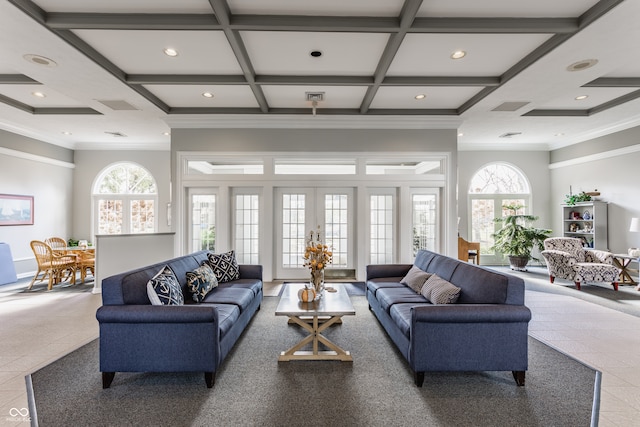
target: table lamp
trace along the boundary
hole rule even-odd
[[[640,232],[640,219],[636,217],[635,217],[631,219],[631,222],[629,230],[631,232]],[[630,248],[628,251],[628,255],[636,257],[640,257],[640,249],[636,248]]]

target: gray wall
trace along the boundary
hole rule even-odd
[[[73,151],[7,132],[0,131],[0,193],[27,195],[34,196],[34,225],[0,226],[0,241],[9,244],[15,263],[16,271],[19,277],[31,274],[37,266],[30,244],[30,240],[43,240],[51,236],[70,237],[73,221],[71,206],[73,201]]]
[[[574,193],[597,190],[602,194],[597,199],[608,202],[608,233],[609,249],[615,253],[626,253],[629,247],[640,247],[640,233],[629,233],[629,226],[632,217],[640,217],[640,188],[638,184],[638,165],[640,165],[640,145],[633,145],[640,139],[640,129],[636,128],[573,146],[551,152],[551,158],[556,160],[551,165],[551,198],[553,217],[553,229],[560,230],[562,226],[561,204],[571,188]]]

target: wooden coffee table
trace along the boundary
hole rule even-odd
[[[278,361],[305,360],[335,360],[353,362],[351,354],[334,343],[324,336],[322,332],[332,325],[341,322],[342,316],[349,315],[355,315],[355,310],[346,291],[342,285],[338,283],[329,285],[337,290],[334,292],[325,291],[323,295],[319,300],[309,303],[304,303],[298,300],[298,291],[305,285],[301,283],[286,283],[276,310],[276,316],[289,316],[289,323],[294,323],[298,325],[310,334],[289,349],[280,353]],[[302,351],[301,348],[312,343],[312,351]],[[319,351],[320,342],[327,347],[328,351]]]

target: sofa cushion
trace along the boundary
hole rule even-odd
[[[448,281],[461,288],[461,292],[458,304],[506,304],[509,284],[509,277],[503,274],[485,269],[476,265],[462,262]],[[524,284],[520,284],[520,285],[524,291]],[[523,297],[525,292],[522,292]]]
[[[187,281],[187,287],[192,296],[193,302],[202,302],[207,294],[218,285],[217,279],[211,267],[205,262],[201,266],[194,270],[186,273]]]
[[[402,278],[400,282],[408,286],[412,289],[417,293],[420,293],[423,286],[426,281],[432,274],[426,272],[422,270],[417,266],[413,265],[407,274]]]
[[[390,311],[390,315],[394,322],[406,337],[410,339],[410,332],[412,320],[412,309],[417,306],[431,306],[432,304],[425,302],[423,303],[403,303],[395,304],[391,307]]]
[[[237,305],[242,313],[248,307],[255,297],[254,292],[250,289],[218,286],[218,287],[212,290],[205,298],[203,302],[209,303],[228,304]]]
[[[169,266],[165,264],[156,275],[147,282],[147,292],[152,305],[183,305],[184,301],[181,285],[173,272]]]
[[[367,281],[367,289],[375,295],[378,289],[383,288],[387,288],[391,287],[396,288],[401,288],[406,286],[398,282],[402,279],[400,278],[384,278],[380,279],[376,278],[377,279],[371,279]]]
[[[421,290],[421,294],[429,301],[434,304],[451,304],[456,302],[459,297],[461,289],[447,281],[434,274],[426,280]]]
[[[226,334],[232,327],[238,319],[240,315],[240,311],[239,307],[233,304],[211,304],[217,309],[218,315],[218,326],[220,338],[223,338]]]
[[[376,297],[385,311],[389,312],[390,307],[399,303],[424,303],[428,301],[421,295],[416,293],[411,289],[403,285],[402,288],[381,288],[377,290]]]
[[[229,287],[243,289],[248,289],[252,291],[256,296],[259,295],[262,290],[262,281],[259,279],[238,279],[233,281],[224,283],[219,285],[219,287],[224,288]]]
[[[223,283],[238,279],[239,277],[239,267],[235,256],[235,252],[232,250],[223,254],[216,254],[210,253],[208,256],[208,262],[214,272],[219,283]]]

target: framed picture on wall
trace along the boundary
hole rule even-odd
[[[0,194],[0,226],[15,225],[33,225],[34,221],[33,213],[34,211],[34,196]]]

